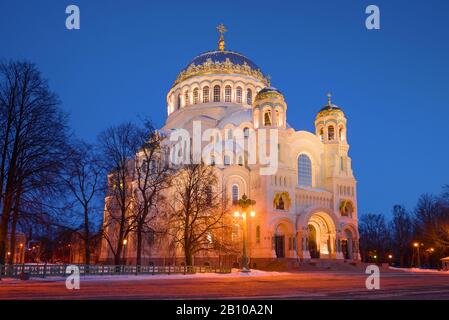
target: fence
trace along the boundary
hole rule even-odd
[[[147,266],[125,265],[75,265],[79,267],[80,275],[83,276],[90,275],[88,276],[117,275],[136,275],[145,274],[149,275],[164,274],[183,274],[206,273],[231,273],[231,268],[222,267],[198,266]],[[22,276],[26,276],[32,278],[61,277],[67,276],[66,269],[70,264],[16,264],[14,265],[0,265],[0,278],[4,277],[13,278],[19,278]]]

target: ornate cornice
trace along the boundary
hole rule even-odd
[[[189,78],[196,76],[204,75],[221,74],[239,74],[251,76],[257,79],[262,82],[266,85],[268,84],[268,80],[259,69],[257,70],[252,69],[245,61],[243,65],[239,64],[233,64],[228,57],[224,62],[214,62],[209,57],[204,63],[200,65],[190,64],[187,69],[183,70],[177,77],[172,87]]]

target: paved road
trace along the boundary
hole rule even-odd
[[[66,290],[64,281],[46,280],[33,280],[25,282],[16,280],[8,280],[0,282],[0,299],[449,299],[449,275],[427,274],[415,274],[400,272],[381,273],[381,290],[367,290],[365,286],[366,275],[362,273],[314,272],[303,272],[298,273],[272,276],[233,277],[184,279],[160,279],[97,281],[81,281],[81,290]]]

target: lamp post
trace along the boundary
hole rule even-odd
[[[254,200],[250,199],[244,194],[241,199],[240,198],[237,202],[237,206],[241,207],[242,212],[241,214],[243,222],[243,237],[242,260],[242,272],[250,272],[250,269],[248,264],[247,247],[247,228],[248,230],[247,221],[247,209],[252,206],[256,203]],[[250,216],[253,217],[255,216],[255,211],[252,210],[250,213]],[[239,217],[240,213],[237,211],[234,213],[235,217]]]
[[[420,246],[418,242],[416,242],[412,245],[416,248],[417,248],[417,268],[420,268],[420,253],[419,248]]]
[[[19,246],[19,263],[24,263],[24,247],[23,243],[20,243]]]
[[[121,262],[125,265],[126,264],[125,261],[126,254],[125,252],[127,243],[127,239],[124,239],[123,242],[123,256],[122,261],[124,262]]]

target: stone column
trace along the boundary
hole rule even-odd
[[[344,258],[341,248],[341,240],[339,236],[337,235],[336,239],[337,249],[336,255],[336,259],[344,259]]]

